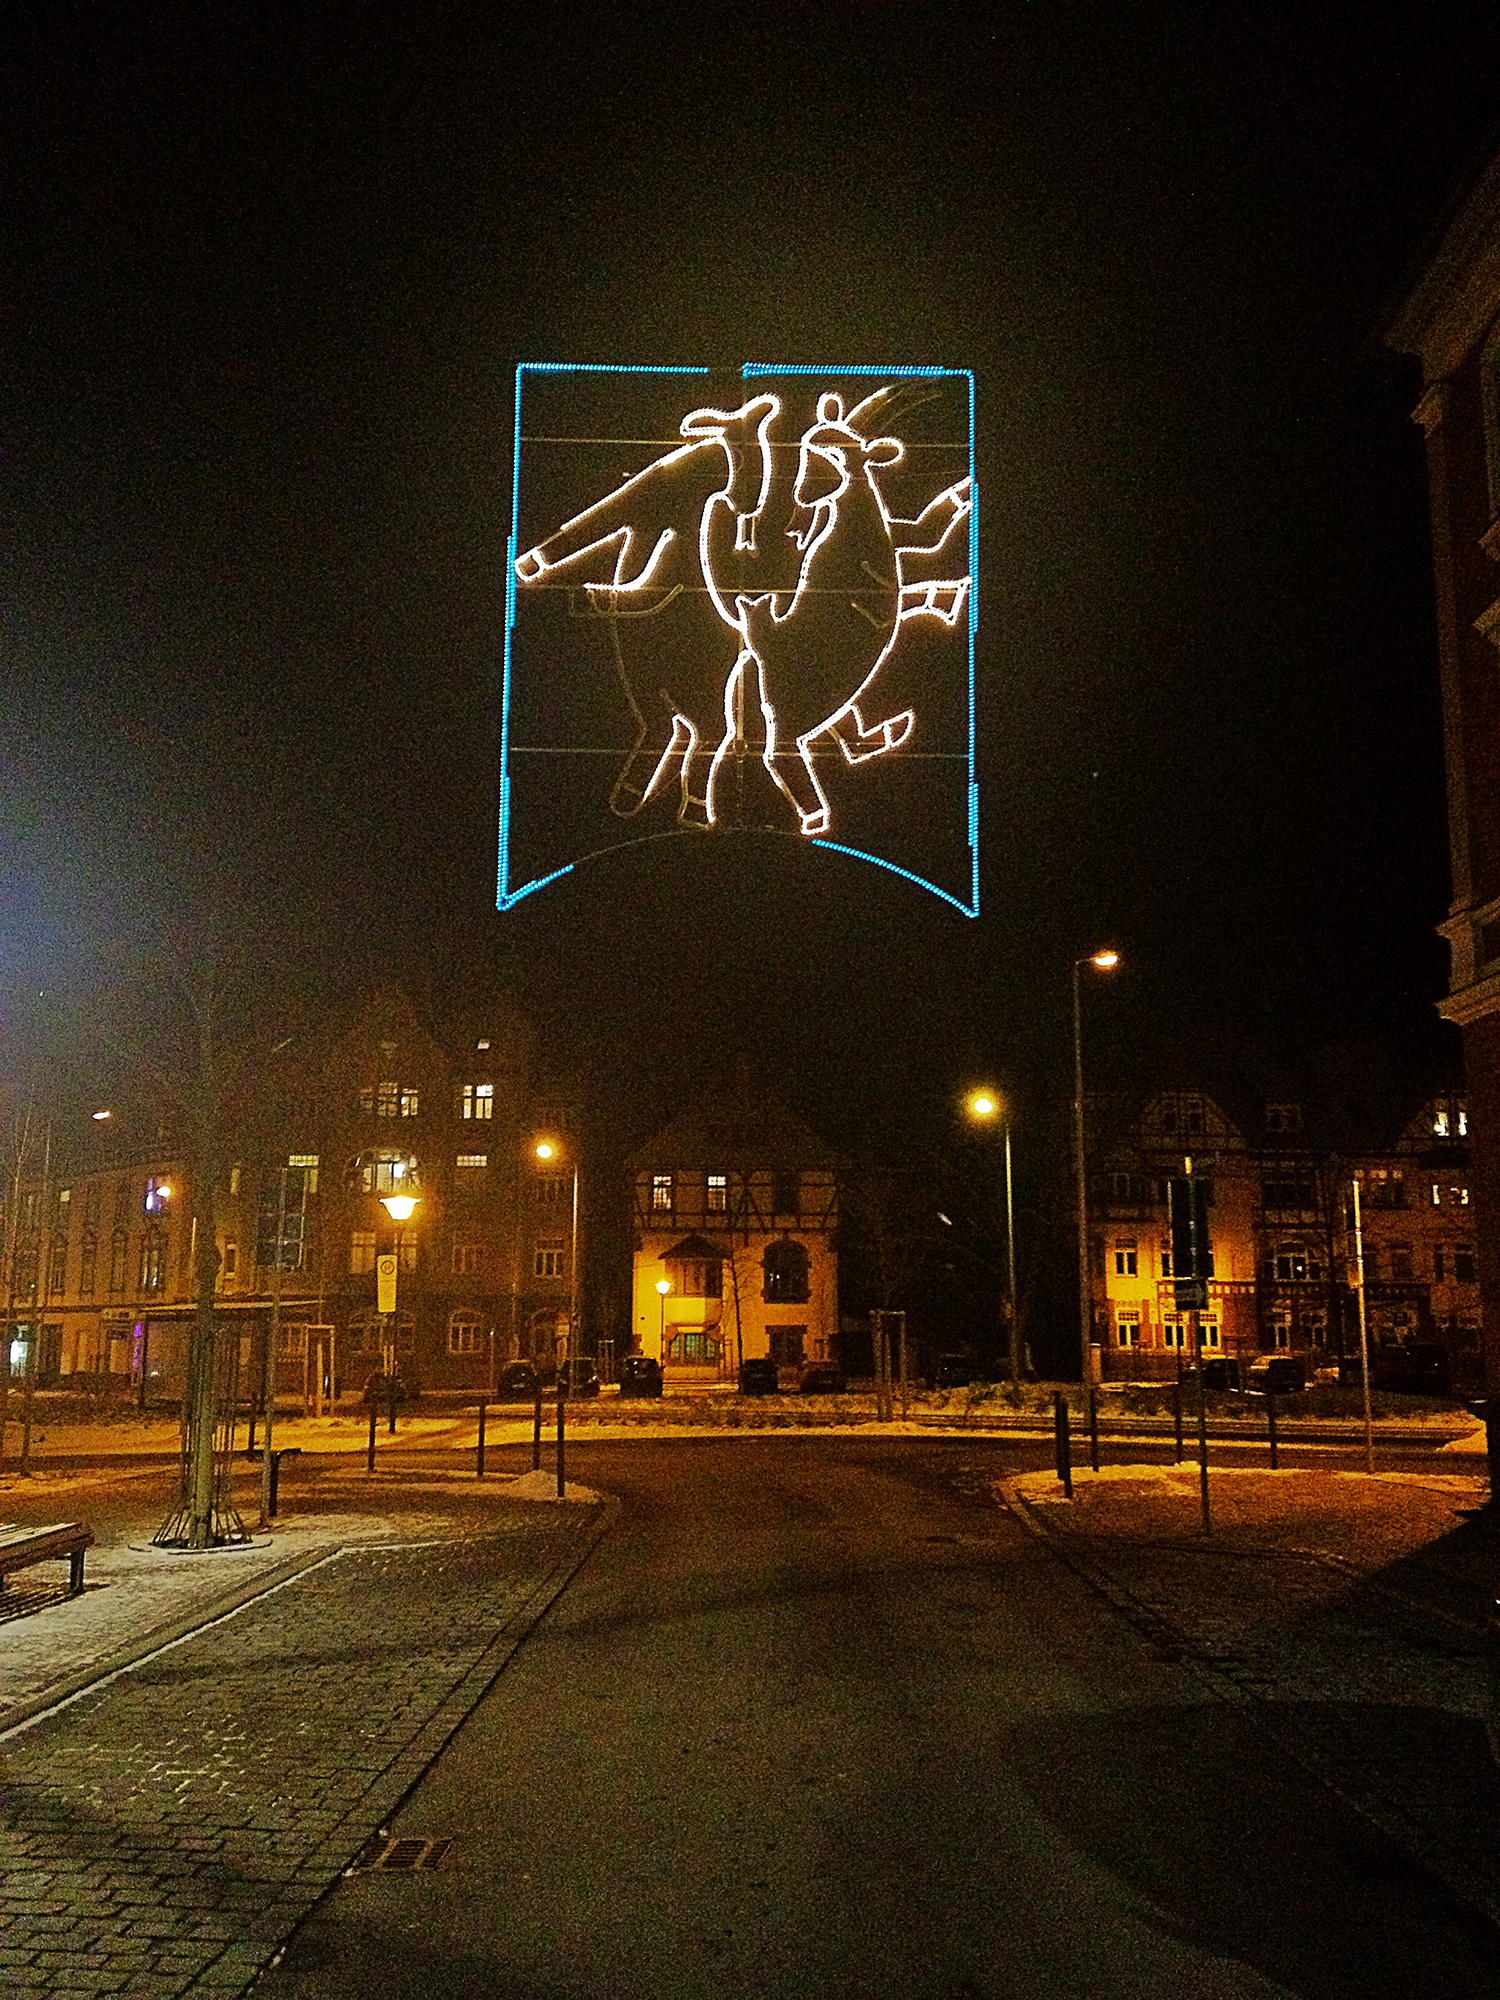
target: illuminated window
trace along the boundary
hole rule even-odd
[[[494,1099],[494,1087],[492,1083],[465,1083],[461,1089],[460,1106],[461,1117],[465,1120],[480,1120],[487,1121],[492,1119]]]
[[[288,1167],[302,1170],[303,1177],[302,1186],[305,1194],[316,1194],[318,1187],[319,1154],[293,1154],[288,1156]]]
[[[809,1261],[806,1248],[787,1237],[768,1244],[763,1256],[763,1301],[769,1303],[805,1303],[809,1297]]]
[[[1321,1280],[1322,1266],[1318,1259],[1299,1243],[1282,1245],[1273,1255],[1269,1274],[1277,1283],[1301,1283]]]
[[[155,1215],[166,1211],[169,1206],[172,1192],[170,1178],[153,1176],[147,1178],[143,1202],[144,1212]]]
[[[450,1355],[472,1355],[480,1350],[482,1335],[481,1323],[476,1316],[455,1312],[450,1318],[448,1328],[447,1347]]]
[[[375,1270],[376,1238],[374,1231],[353,1230],[350,1239],[349,1270],[350,1275],[365,1275]]]
[[[455,1165],[458,1169],[469,1170],[483,1169],[487,1167],[488,1158],[487,1154],[480,1153],[457,1154]]]
[[[392,1152],[362,1155],[359,1164],[359,1180],[362,1191],[383,1196],[388,1193],[408,1191],[409,1180],[413,1176],[417,1163],[412,1157]]]
[[[674,1206],[674,1178],[671,1173],[652,1175],[651,1204],[653,1211],[671,1211]]]
[[[711,1173],[707,1175],[705,1207],[708,1212],[725,1212],[727,1208],[727,1175]]]
[[[166,1265],[166,1246],[162,1237],[152,1234],[143,1238],[140,1248],[139,1273],[139,1287],[142,1292],[162,1290],[164,1282]]]
[[[716,1335],[706,1329],[679,1329],[669,1336],[667,1359],[671,1362],[687,1365],[717,1365],[720,1358],[720,1344]]]
[[[474,1275],[479,1271],[481,1260],[481,1248],[479,1244],[455,1242],[453,1246],[453,1272],[459,1275]]]
[[[1117,1344],[1123,1348],[1134,1348],[1139,1345],[1140,1335],[1140,1313],[1138,1309],[1121,1309],[1116,1314]]]
[[[554,1239],[539,1239],[535,1249],[533,1270],[536,1277],[548,1279],[559,1279],[565,1275],[565,1244],[562,1238]]]
[[[366,1115],[374,1115],[379,1118],[414,1117],[419,1113],[420,1093],[416,1087],[383,1078],[374,1087],[366,1086],[359,1092],[359,1109]]]
[[[1138,1251],[1134,1239],[1117,1241],[1114,1250],[1114,1263],[1116,1276],[1138,1276]]]

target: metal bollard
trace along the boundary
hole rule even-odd
[[[1068,1404],[1065,1396],[1059,1392],[1054,1393],[1054,1421],[1057,1476],[1063,1485],[1066,1497],[1072,1498],[1072,1475]]]
[[[373,1473],[375,1461],[375,1443],[377,1423],[377,1409],[373,1399],[370,1407],[368,1445],[367,1450],[367,1473]]]
[[[1278,1441],[1275,1394],[1268,1389],[1266,1397],[1270,1459],[1270,1469],[1274,1471],[1278,1469]]]
[[[1174,1463],[1181,1463],[1184,1455],[1184,1425],[1181,1370],[1180,1366],[1174,1385],[1173,1405],[1174,1413]]]
[[[396,1428],[396,1411],[397,1389],[396,1377],[393,1372],[388,1381],[388,1434],[394,1435]]]
[[[482,1400],[479,1407],[479,1423],[476,1456],[476,1478],[483,1479],[485,1470],[485,1445],[487,1402]]]
[[[540,1470],[542,1423],[542,1386],[538,1374],[535,1392],[533,1451],[533,1470]]]
[[[565,1386],[559,1374],[557,1394],[557,1435],[556,1488],[558,1500],[563,1499],[565,1494],[565,1421],[566,1397]]]
[[[1092,1472],[1098,1473],[1100,1469],[1097,1394],[1095,1388],[1091,1385],[1088,1392],[1088,1415],[1090,1446],[1090,1460]]]

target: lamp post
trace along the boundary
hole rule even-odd
[[[1019,1389],[1021,1370],[1020,1337],[1017,1304],[1011,1135],[1008,1112],[997,1092],[986,1087],[970,1092],[966,1100],[966,1109],[971,1119],[982,1126],[999,1117],[1003,1118],[1004,1164],[1004,1194],[1007,1252],[1009,1347],[1012,1385]]]
[[[672,1284],[669,1278],[664,1277],[656,1282],[656,1289],[659,1295],[660,1303],[659,1360],[664,1368],[666,1357],[665,1328],[665,1310],[667,1297],[672,1289]]]
[[[1110,948],[1074,960],[1072,977],[1074,1084],[1073,1113],[1074,1162],[1077,1193],[1080,1328],[1082,1379],[1085,1395],[1092,1398],[1096,1381],[1093,1358],[1091,1296],[1089,1264],[1081,1021],[1081,970],[1086,964],[1101,972],[1113,971],[1120,962],[1119,954]]]
[[[562,1364],[565,1357],[571,1370],[571,1357],[578,1343],[578,1229],[579,1183],[578,1163],[575,1152],[571,1158],[571,1206],[570,1289],[567,1343],[568,1357],[555,1355],[556,1371],[557,1445],[556,1478],[557,1497],[561,1501],[565,1496],[565,1475],[564,1450],[567,1383]],[[535,1156],[544,1163],[556,1160],[561,1149],[558,1142],[544,1137],[535,1144]]]
[[[399,1325],[397,1317],[397,1290],[401,1245],[398,1231],[385,1273],[380,1270],[381,1260],[377,1257],[377,1311],[390,1322],[389,1378],[391,1427],[394,1430],[395,1386],[399,1362]],[[415,1190],[415,1176],[405,1162],[397,1160],[391,1163],[392,1191],[381,1198],[381,1205],[394,1223],[401,1224],[410,1220],[420,1199]]]

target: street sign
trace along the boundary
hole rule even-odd
[[[1208,1183],[1200,1178],[1171,1178],[1168,1183],[1171,1238],[1172,1275],[1179,1309],[1203,1309],[1207,1302],[1206,1280],[1213,1274],[1207,1211]]]
[[[1204,1278],[1192,1278],[1174,1282],[1174,1299],[1177,1310],[1202,1311],[1208,1307],[1208,1280]]]
[[[396,1310],[397,1276],[398,1258],[393,1252],[377,1256],[376,1265],[377,1287],[377,1311],[382,1314],[393,1314]]]

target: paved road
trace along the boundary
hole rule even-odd
[[[620,1520],[391,1824],[395,1835],[453,1839],[439,1866],[413,1875],[370,1870],[340,1882],[256,1990],[275,2000],[377,1995],[542,2000],[687,1996],[858,1996],[945,2000],[1224,2000],[1290,1993],[1317,2000],[1500,1994],[1495,1938],[1431,1877],[1293,1761],[1267,1707],[1220,1698],[1159,1633],[1126,1621],[995,1500],[994,1482],[1019,1456],[1007,1441],[781,1440],[577,1446],[575,1476],[623,1497]]]

